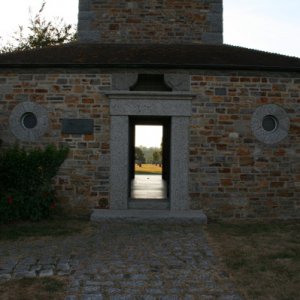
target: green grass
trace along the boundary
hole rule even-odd
[[[210,243],[215,251],[220,257],[225,268],[237,285],[241,294],[247,299],[273,299],[286,300],[299,299],[300,275],[300,222],[278,222],[276,223],[256,223],[228,224],[222,223],[216,224],[209,224],[206,230]]]
[[[1,299],[10,300],[45,300],[43,299],[52,300],[59,300],[65,298],[65,292],[68,281],[66,278],[56,277],[46,277],[44,278],[26,278],[17,280],[13,280],[0,284],[0,291]]]
[[[62,218],[58,219],[50,220],[38,222],[20,222],[3,225],[0,225],[0,240],[15,240],[20,238],[37,237],[43,237],[50,236],[50,237],[71,235],[80,232],[86,228],[90,224],[86,221],[80,220],[75,220],[69,219]]]
[[[140,166],[136,164],[135,167],[135,174],[146,174],[144,175],[151,174],[162,174],[162,167],[158,166],[159,165],[149,164],[142,164],[142,166]]]
[[[215,223],[210,224],[205,228],[209,242],[215,252],[221,259],[224,269],[235,283],[242,296],[246,299],[269,299],[288,300],[299,299],[300,275],[300,222],[279,222],[275,223],[241,223],[237,224]],[[87,220],[77,220],[61,217],[52,220],[34,223],[24,222],[5,225],[0,225],[0,240],[13,240],[21,238],[33,238],[63,236],[86,232],[90,233],[93,228]],[[8,285],[0,285],[0,291],[1,299],[59,299],[63,289],[59,279],[44,281],[40,281],[36,279],[26,281],[11,281]],[[121,225],[115,224],[103,229],[109,240],[115,236],[128,236],[155,234],[159,235],[163,232],[160,226],[150,226],[142,224],[136,225],[132,228],[128,225]],[[20,297],[22,290],[27,291],[28,297]],[[43,297],[48,291],[50,296]],[[39,291],[45,293],[40,296]],[[55,292],[52,298],[51,291]],[[1,295],[10,295],[6,298]],[[10,293],[17,296],[13,298]],[[10,286],[12,282],[14,287]]]

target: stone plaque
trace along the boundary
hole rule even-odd
[[[63,119],[61,120],[62,124],[62,133],[67,134],[92,134],[94,129],[94,120],[92,119]]]

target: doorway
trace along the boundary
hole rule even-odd
[[[129,122],[129,180],[128,185],[129,197],[131,204],[137,201],[139,202],[147,200],[154,201],[162,201],[167,204],[169,196],[169,188],[170,184],[169,180],[170,176],[170,117],[130,117]]]
[[[191,110],[191,101],[194,96],[189,93],[147,92],[109,91],[107,94],[110,100],[110,183],[110,209],[116,210],[139,209],[143,210],[152,209],[168,209],[172,211],[188,210],[190,206],[189,199],[188,181],[189,173],[188,167],[189,161],[189,134]],[[155,201],[155,205],[146,199],[147,203],[140,205],[135,204],[138,200],[133,200],[134,205],[132,205],[130,195],[130,184],[133,174],[134,158],[132,149],[134,136],[133,125],[141,121],[149,125],[154,121],[158,125],[162,125],[167,133],[164,136],[165,152],[168,148],[168,153],[163,160],[164,166],[162,175],[167,181],[167,200],[164,199]],[[165,202],[161,205],[157,205],[157,202]]]

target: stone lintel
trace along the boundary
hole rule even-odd
[[[158,98],[162,100],[167,100],[167,99],[176,101],[177,100],[192,100],[195,96],[196,98],[197,94],[185,91],[166,92],[156,91],[129,91],[125,90],[121,91],[105,91],[105,95],[106,95],[111,99],[130,99],[135,98],[138,100],[145,100],[156,99]]]
[[[134,100],[112,100],[110,104],[110,114],[115,116],[119,115],[121,116],[125,115],[130,116],[138,116],[136,115],[143,116],[191,116],[191,102],[189,101],[177,100],[179,101],[167,100],[146,100],[140,101],[136,99]]]
[[[129,116],[136,115],[171,116],[191,116],[191,100],[196,96],[192,93],[180,92],[137,92],[123,91],[111,92],[112,91],[105,93],[110,99],[110,115],[124,115]]]

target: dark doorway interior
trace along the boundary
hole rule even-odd
[[[143,199],[154,200],[167,200],[169,196],[170,162],[170,118],[166,117],[130,117],[129,128],[129,177],[129,198],[132,200],[139,200]],[[141,174],[135,174],[135,166],[136,158],[135,147],[136,127],[137,125],[158,126],[156,125],[162,126],[162,150],[161,155],[162,171],[161,175]]]

